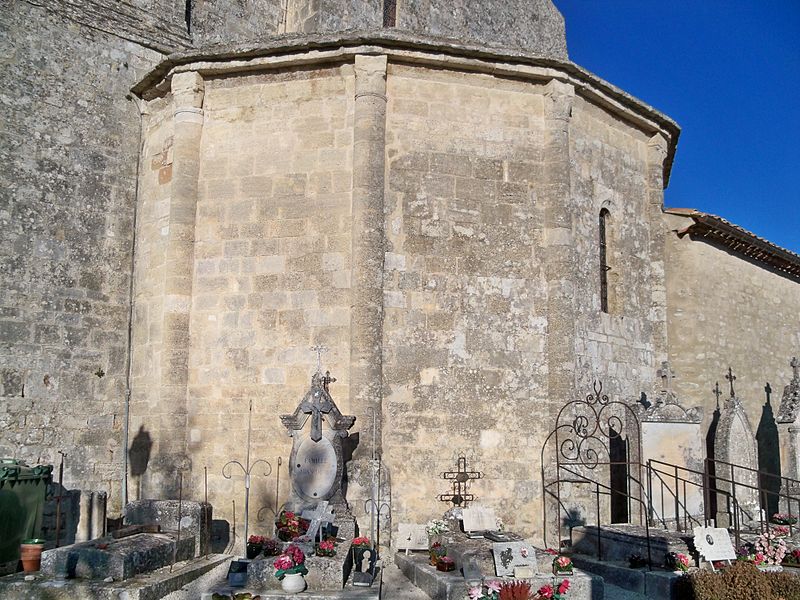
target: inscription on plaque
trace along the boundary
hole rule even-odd
[[[294,484],[299,492],[303,495],[310,498],[325,499],[331,491],[336,479],[338,464],[335,450],[329,439],[323,436],[318,442],[314,442],[310,437],[306,437],[299,446],[294,458],[293,471]]]

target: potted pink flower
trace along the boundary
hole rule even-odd
[[[323,557],[333,557],[336,553],[335,544],[335,540],[331,539],[327,539],[319,543],[316,548],[316,555]]]
[[[573,564],[570,558],[564,555],[560,555],[554,558],[552,565],[554,575],[559,576],[568,576],[573,574]]]
[[[274,561],[273,565],[276,569],[275,576],[281,581],[282,589],[288,593],[297,593],[305,589],[305,582],[303,578],[308,572],[305,566],[305,555],[300,548],[293,544],[286,548],[282,554]]]

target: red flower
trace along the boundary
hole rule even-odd
[[[540,598],[551,599],[553,598],[554,592],[552,585],[543,585],[537,592],[537,594]]]
[[[558,588],[558,593],[561,594],[565,594],[568,590],[570,586],[570,584],[569,580],[565,579],[561,582],[561,583]]]

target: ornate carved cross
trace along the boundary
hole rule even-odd
[[[311,439],[316,442],[320,441],[322,434],[322,415],[330,412],[332,408],[332,404],[327,399],[323,399],[320,390],[316,388],[312,395],[312,399],[310,402],[305,400],[299,406],[301,412],[305,414],[311,414],[312,418],[310,434]]]
[[[475,471],[467,471],[466,456],[460,455],[457,461],[457,470],[449,472],[442,473],[442,478],[446,480],[453,480],[453,492],[448,494],[442,494],[438,497],[440,501],[451,502],[456,506],[466,507],[467,502],[475,500],[472,494],[467,493],[467,488],[469,481],[483,478],[483,473]]]
[[[733,373],[731,368],[729,365],[728,373],[725,377],[730,383],[730,394],[731,398],[735,398],[734,382],[737,378]]]
[[[790,363],[791,368],[792,366],[793,372],[793,380],[800,380],[800,362],[797,357],[793,357]]]

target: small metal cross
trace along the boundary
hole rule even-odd
[[[790,366],[793,368],[793,380],[800,380],[800,361],[794,356],[790,362]]]
[[[735,398],[734,382],[737,378],[733,373],[731,368],[729,365],[728,373],[725,377],[730,383],[730,394],[731,398]]]
[[[328,351],[328,348],[322,345],[315,345],[310,348],[312,351],[317,353],[318,357],[317,372],[322,374],[321,358],[322,354]]]
[[[469,481],[483,478],[483,473],[476,471],[467,471],[466,460],[465,456],[459,455],[457,462],[457,470],[449,472],[442,472],[442,478],[446,480],[453,480],[453,492],[448,494],[441,494],[438,500],[446,502],[452,502],[454,506],[466,507],[467,502],[475,500],[472,494],[467,493],[467,488]]]
[[[719,408],[719,399],[722,394],[722,393],[719,386],[719,382],[716,382],[715,387],[712,391],[716,397],[716,406],[718,410]]]

